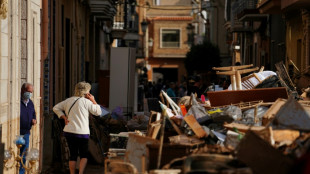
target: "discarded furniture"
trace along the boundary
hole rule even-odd
[[[111,159],[118,159],[123,160],[125,155],[127,142],[128,140],[128,132],[121,132],[123,133],[115,134],[109,134],[110,136],[110,147],[108,153],[108,158]]]
[[[255,74],[257,73],[254,73],[250,75],[242,78],[241,80],[242,84],[242,89],[251,89],[255,88],[255,85],[251,80],[255,79],[257,82],[258,83],[260,83],[262,80]]]
[[[210,101],[212,107],[227,105],[234,104],[242,102],[248,102],[261,100],[264,102],[273,102],[277,100],[278,98],[282,98],[287,99],[288,97],[287,89],[284,87],[280,87],[276,88],[263,88],[259,89],[243,90],[231,91],[227,90],[221,91],[211,91],[207,92],[208,97]]]
[[[155,170],[152,170],[148,173],[151,174],[180,174],[181,172],[181,170],[179,169],[159,169]]]
[[[128,162],[132,164],[137,168],[138,172],[143,172],[146,170],[148,170],[147,166],[150,164],[154,164],[150,161],[153,156],[156,156],[157,158],[158,153],[156,154],[151,155],[149,154],[147,146],[150,145],[154,145],[158,144],[159,147],[159,141],[149,137],[145,137],[133,134],[129,134],[129,136],[127,144],[125,157],[125,161]]]
[[[280,79],[280,81],[281,79],[286,87],[287,85],[287,88],[291,91],[295,91],[295,86],[290,77],[287,70],[285,65],[284,65],[282,61],[280,62],[275,64],[276,70],[277,68],[277,73]]]
[[[229,130],[232,130],[236,129],[241,132],[245,132],[244,133],[248,131],[249,130],[256,131],[260,131],[266,128],[262,126],[249,126],[244,124],[234,123],[230,123],[228,124],[224,124],[223,126]]]
[[[252,174],[252,170],[248,168],[243,168],[237,169],[240,167],[238,166],[234,166],[234,158],[233,160],[232,156],[215,154],[214,154],[195,154],[187,157],[184,162],[183,172],[187,174],[202,173],[231,173],[230,169],[231,170],[234,171],[241,170],[238,172],[242,173],[247,174]]]
[[[273,105],[268,109],[262,119],[262,125],[266,126],[267,125],[271,122],[275,115],[281,107],[285,104],[286,100],[281,98],[277,99]]]
[[[104,171],[105,169],[105,174],[116,174],[114,173],[121,174],[138,174],[138,172],[136,168],[133,164],[121,161],[115,160],[111,160],[107,159],[105,160],[105,164]]]
[[[185,117],[184,118],[185,122],[188,124],[198,138],[206,137],[207,135],[207,134],[201,126],[197,121],[194,116],[195,115],[189,115]]]
[[[246,135],[242,139],[237,148],[237,158],[246,164],[252,169],[254,173],[261,174],[288,173],[293,165],[293,161],[286,156],[282,154],[282,152],[274,148],[270,144],[255,133],[249,130]]]
[[[253,64],[249,65],[236,66],[222,67],[213,67],[213,70],[217,70],[216,74],[221,75],[229,75],[231,80],[232,90],[242,90],[241,79],[241,74],[243,74],[255,71],[259,69],[258,67],[249,69],[245,69],[253,66]],[[219,71],[223,71],[224,72],[219,72]]]
[[[163,144],[162,153],[161,159],[160,168],[165,165],[169,163],[172,160],[176,158],[179,158],[191,154],[192,150],[192,148],[196,147],[196,145],[189,145],[169,144]],[[153,144],[148,144],[147,147],[149,155],[148,170],[155,169],[157,169],[157,165],[159,149],[159,145]]]

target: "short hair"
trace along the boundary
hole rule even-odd
[[[90,92],[91,86],[90,84],[84,81],[80,82],[75,85],[75,91],[74,95],[77,96],[82,97],[86,94]]]
[[[25,90],[28,86],[34,86],[30,83],[26,82],[25,84],[24,82],[21,88],[21,90]]]

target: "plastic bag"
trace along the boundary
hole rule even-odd
[[[124,118],[123,113],[123,109],[119,106],[116,107],[116,108],[112,110],[111,117],[116,120],[123,120]]]
[[[225,122],[230,123],[236,120],[241,120],[242,118],[242,112],[240,108],[236,106],[231,105],[226,107],[219,111],[222,111],[220,112],[214,112],[214,114],[211,114],[211,116],[214,122],[219,123],[223,123]]]
[[[259,106],[257,110],[257,123],[255,123],[254,116],[255,108],[250,109],[246,111],[243,113],[243,117],[242,121],[245,122],[247,123],[245,124],[250,124],[258,126],[261,126],[262,124],[262,117],[263,117],[265,113],[269,108],[264,106]]]
[[[144,115],[138,115],[140,116],[135,116],[130,120],[127,122],[127,126],[130,131],[139,130],[146,130],[148,125],[149,119],[150,118]]]
[[[110,113],[107,108],[104,107],[100,105],[101,111],[100,117],[104,117],[110,114]]]
[[[242,112],[240,108],[236,106],[232,105],[228,106],[222,109],[224,113],[228,115],[235,120],[239,120],[242,119]]]
[[[198,103],[193,93],[192,95],[192,105],[190,109],[188,111],[187,115],[194,115],[194,116],[199,123],[203,122],[210,119],[209,115],[206,111],[205,108]]]

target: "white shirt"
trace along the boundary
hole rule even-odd
[[[89,112],[95,116],[99,116],[101,113],[101,109],[99,105],[97,104],[93,104],[90,100],[83,97],[79,98],[79,97],[74,96],[72,97],[67,99],[59,103],[53,107],[53,110],[57,115],[59,117],[63,115],[67,115],[69,122],[64,128],[64,132],[67,132],[77,134],[90,134],[89,125]],[[76,102],[72,108],[71,107],[73,104],[77,99],[80,99]],[[72,109],[71,110],[68,116],[67,114],[68,114],[70,107]]]
[[[28,102],[29,104],[29,99],[25,99],[27,100],[22,100],[22,101],[26,106],[27,107]]]

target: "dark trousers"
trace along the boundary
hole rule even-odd
[[[66,138],[68,145],[70,153],[70,161],[77,161],[77,157],[80,156],[80,158],[87,158],[88,156],[88,140],[87,138],[83,138],[71,137],[66,137]]]

